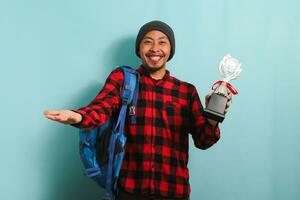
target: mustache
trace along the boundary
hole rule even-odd
[[[147,56],[164,56],[164,54],[162,53],[158,53],[148,52],[144,54]]]

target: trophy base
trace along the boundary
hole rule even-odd
[[[216,121],[221,122],[224,120],[225,116],[225,111],[227,100],[226,96],[225,96],[222,94],[213,93],[206,108],[204,110],[203,115],[208,118]]]
[[[203,115],[208,118],[219,122],[223,122],[223,121],[225,117],[225,115],[220,113],[216,112],[213,111],[208,109],[204,109]]]

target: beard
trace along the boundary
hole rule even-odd
[[[148,65],[144,64],[142,64],[147,70],[149,73],[154,73],[164,68],[165,66],[166,65],[159,66],[149,67]]]

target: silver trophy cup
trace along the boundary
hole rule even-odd
[[[225,116],[225,110],[228,99],[227,99],[226,95],[230,92],[234,94],[237,94],[236,90],[229,84],[229,81],[237,78],[242,70],[240,62],[235,58],[234,59],[231,55],[227,54],[223,58],[220,62],[219,67],[220,74],[223,76],[223,80],[218,81],[214,84],[213,89],[214,91],[210,98],[207,106],[204,110],[203,115],[208,118],[211,119],[221,122],[224,120]]]

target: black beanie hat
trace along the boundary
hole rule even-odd
[[[170,42],[171,48],[170,57],[169,55],[168,61],[172,58],[175,52],[175,40],[174,33],[171,27],[165,23],[161,21],[159,21],[155,20],[157,21],[152,21],[145,24],[141,27],[138,33],[136,40],[135,48],[137,57],[140,57],[139,52],[139,47],[140,43],[144,37],[147,33],[153,30],[157,30],[163,32],[168,38]]]

